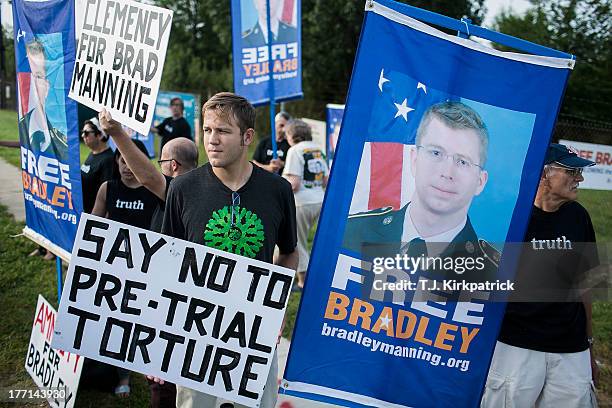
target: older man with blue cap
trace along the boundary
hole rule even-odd
[[[518,303],[508,303],[489,373],[481,407],[597,407],[594,390],[598,375],[598,370],[592,351],[591,303],[585,298],[579,299],[575,297],[565,302],[554,301],[542,302],[540,298]],[[580,157],[574,149],[560,144],[551,144],[547,152],[544,168],[539,183],[525,239],[527,246],[524,256],[538,254],[539,259],[553,260],[544,264],[548,270],[521,262],[519,267],[528,269],[527,275],[548,273],[571,278],[582,276],[596,261],[584,263],[585,251],[594,248],[595,234],[589,214],[576,200],[583,169],[596,163]]]

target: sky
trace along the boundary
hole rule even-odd
[[[492,24],[494,17],[502,11],[505,7],[506,9],[511,8],[515,12],[519,13],[523,13],[528,7],[529,9],[530,3],[526,0],[486,0],[485,5],[488,9],[483,26],[488,27]]]
[[[483,25],[488,27],[492,24],[494,16],[498,14],[504,7],[506,8],[510,7],[515,11],[521,13],[525,11],[529,7],[530,3],[526,0],[486,0],[485,2],[488,12]],[[9,2],[5,0],[0,0],[2,16],[2,23],[6,28],[7,26],[12,27],[12,11]],[[77,10],[83,10],[83,7],[77,7]],[[78,4],[82,0],[76,0]]]

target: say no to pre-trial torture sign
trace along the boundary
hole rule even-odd
[[[252,407],[258,407],[268,374],[295,271],[83,213],[77,234],[56,323],[53,346],[104,362],[165,379],[171,382]]]

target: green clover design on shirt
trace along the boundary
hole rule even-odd
[[[259,217],[254,213],[239,206],[234,206],[234,225],[232,225],[232,206],[226,206],[213,213],[206,226],[204,233],[204,240],[206,245],[218,249],[244,256],[254,258],[263,245],[264,238],[263,225]]]

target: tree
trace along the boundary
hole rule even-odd
[[[522,16],[506,12],[501,13],[495,20],[495,27],[498,31],[576,55],[577,62],[574,70],[571,74],[560,114],[561,119],[594,124],[612,128],[609,112],[612,108],[612,40],[612,2],[608,0],[535,0],[531,8]]]
[[[166,57],[162,82],[162,88],[198,93],[205,97],[222,90],[232,89],[231,48],[231,23],[229,1],[207,0],[156,0],[157,5],[174,10],[173,24]]]

